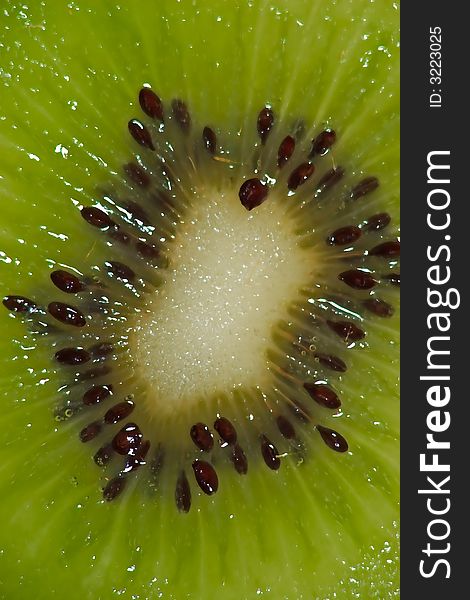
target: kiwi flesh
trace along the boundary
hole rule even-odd
[[[172,26],[159,43],[175,51],[192,84],[184,91],[168,65],[148,64],[156,46],[143,13],[107,6],[114,19],[103,37],[110,49],[116,29],[122,34],[135,26],[147,51],[134,47],[138,73],[106,56],[108,72],[118,71],[121,87],[84,76],[64,115],[72,120],[54,129],[43,110],[54,86],[46,74],[37,93],[45,102],[29,101],[26,111],[43,115],[31,149],[5,127],[14,150],[3,197],[31,204],[31,177],[42,200],[33,199],[34,219],[9,201],[4,219],[6,276],[3,282],[7,308],[18,308],[11,295],[23,293],[36,305],[24,313],[30,332],[24,336],[17,319],[5,320],[17,345],[5,344],[5,358],[20,364],[13,387],[22,390],[4,409],[10,451],[1,479],[11,490],[5,505],[17,535],[3,544],[7,593],[19,579],[25,594],[33,590],[60,595],[84,572],[76,597],[123,595],[141,597],[253,596],[260,592],[278,597],[351,597],[372,589],[376,597],[390,597],[396,590],[397,411],[396,402],[397,289],[393,280],[398,269],[381,245],[397,238],[396,173],[396,82],[390,60],[396,16],[343,3],[339,6],[297,4],[276,17],[248,9],[174,13],[171,3],[160,8]],[[280,205],[285,213],[279,229],[294,229],[295,272],[308,255],[313,270],[302,289],[291,283],[293,297],[275,325],[268,357],[275,367],[279,396],[267,399],[265,389],[210,390],[211,402],[182,403],[179,421],[149,419],[146,399],[155,385],[152,371],[127,364],[148,328],[144,316],[152,311],[154,289],[166,288],[181,224],[201,196],[207,207],[215,198],[199,193],[190,199],[163,186],[171,198],[156,210],[132,166],[139,162],[157,189],[163,180],[152,149],[138,141],[134,118],[144,125],[155,147],[161,137],[164,150],[177,184],[194,168],[205,183],[217,184],[245,218],[266,217]],[[326,17],[317,41],[318,53],[328,45],[347,56],[346,67],[324,65],[306,78],[310,64],[285,71],[294,56],[283,56],[284,65],[260,83],[256,63],[274,65],[279,57],[271,38],[252,56],[245,41],[246,62],[239,79],[250,92],[234,98],[221,93],[208,103],[208,86],[223,89],[221,78],[212,80],[204,46],[196,44],[199,69],[191,64],[185,23],[198,23],[206,33],[205,40],[222,49],[231,41],[211,29],[212,20],[247,29],[254,22],[258,42],[273,25],[287,27],[292,35],[320,15]],[[151,444],[146,457],[130,455],[141,464],[124,477],[115,453],[103,472],[104,501],[98,486],[100,472],[93,464],[102,434],[82,444],[79,437],[96,421],[101,428],[108,410],[117,403],[135,403],[132,417]],[[26,55],[35,66],[56,38],[65,12],[48,16],[46,7],[24,29]],[[73,409],[94,384],[108,385],[107,372],[83,381],[83,374],[111,363],[117,399],[99,401],[98,412]],[[230,458],[235,444],[221,444],[215,422],[229,414],[249,467],[245,478]],[[139,105],[138,92],[148,80],[161,97],[166,116],[164,128]],[[248,212],[241,205],[243,184],[251,179],[262,180],[260,173],[269,175],[265,201]],[[57,317],[65,302],[78,308],[90,327],[90,313],[101,326],[85,334]],[[304,386],[320,382],[331,401],[341,398],[341,410],[319,406]],[[313,138],[334,129],[338,139],[324,156],[311,157]],[[342,166],[345,174],[323,198],[315,196],[323,174]],[[340,432],[350,450],[334,454],[317,426]],[[380,280],[369,291],[351,288],[359,274],[343,275],[359,267]],[[145,217],[156,219],[163,212],[158,223],[174,241],[162,245],[146,230]],[[90,206],[99,206],[119,227],[90,227]],[[276,172],[278,151],[287,135],[296,141],[296,153]],[[316,173],[293,191],[294,158],[296,166],[313,163]],[[384,319],[363,305],[378,296],[396,311]],[[366,36],[364,50],[335,33],[343,22],[354,23],[354,41]],[[97,110],[74,121],[81,99],[101,95]],[[45,553],[63,561],[51,584],[42,577],[52,569],[37,558]],[[357,79],[354,90],[365,88],[346,108],[340,92]],[[76,12],[82,25],[107,16],[99,7],[83,18],[84,4]],[[367,336],[350,344],[341,339],[341,330],[351,337],[352,322]],[[70,296],[56,285],[73,287],[76,280],[59,272],[74,273],[85,288]],[[351,256],[333,238],[356,236]],[[139,241],[159,248],[153,257],[135,251]],[[59,357],[78,362],[90,354],[92,366],[64,366]],[[70,78],[74,71],[61,51],[59,72]],[[98,299],[104,288],[112,307],[103,317]],[[110,356],[91,346],[117,339]],[[173,111],[172,98],[185,103],[192,121],[188,132],[181,102]],[[217,472],[220,487],[210,498],[203,492],[215,490],[208,468]],[[303,88],[323,90],[317,99],[310,90],[307,103],[298,99]],[[5,370],[5,396],[12,397],[12,380]],[[364,81],[357,73],[354,58],[369,71]],[[44,158],[55,134],[59,133],[52,158]],[[83,347],[83,352],[64,354],[64,347]],[[391,219],[384,229],[369,224],[384,222],[384,213]],[[132,236],[131,251],[118,237]],[[42,39],[41,17],[47,24],[48,37]],[[110,426],[111,440],[124,422]],[[222,210],[216,205],[199,223]],[[212,442],[205,442],[206,428],[212,429]],[[120,53],[130,48],[119,36]],[[47,267],[58,281],[49,282]],[[348,372],[330,369],[345,364]],[[172,232],[170,213],[178,223]],[[71,35],[68,51],[77,46]]]

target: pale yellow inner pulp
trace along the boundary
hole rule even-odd
[[[224,192],[217,191],[198,195],[169,248],[170,267],[166,282],[153,296],[137,319],[131,339],[132,354],[138,371],[149,384],[147,404],[153,414],[174,414],[196,402],[238,388],[263,387],[269,376],[267,353],[273,327],[280,319],[288,320],[287,305],[298,297],[299,288],[311,282],[313,272],[312,251],[300,248],[291,222],[286,216],[283,204],[288,199],[271,197],[262,205],[249,212],[239,202],[237,189]]]

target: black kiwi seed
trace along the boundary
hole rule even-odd
[[[108,501],[112,501],[122,493],[125,487],[126,483],[126,478],[122,477],[121,475],[110,480],[107,484],[103,490],[103,496],[104,500]]]
[[[236,443],[233,447],[231,457],[231,459],[236,471],[240,474],[246,474],[248,470],[248,463],[247,458],[241,446]]]
[[[65,324],[77,327],[84,327],[86,324],[86,319],[80,310],[73,306],[59,302],[51,302],[48,306],[49,313],[57,320]]]
[[[106,229],[112,227],[114,224],[113,220],[109,216],[109,215],[102,210],[96,207],[87,206],[81,209],[81,214],[84,219],[91,225],[100,229]]]
[[[110,408],[105,414],[104,418],[104,422],[108,424],[114,424],[126,418],[133,412],[135,406],[134,401],[128,400],[119,403]]]
[[[380,244],[374,247],[369,251],[369,255],[390,258],[394,258],[400,255],[400,241],[388,241]]]
[[[400,273],[389,273],[384,276],[384,279],[388,280],[390,283],[396,286],[400,286]]]
[[[102,467],[106,466],[110,461],[112,457],[113,453],[113,449],[111,445],[105,445],[98,450],[95,454],[93,458],[96,465]]]
[[[91,423],[81,430],[79,435],[80,439],[83,443],[90,441],[96,437],[100,432],[102,427],[100,422],[96,421]]]
[[[143,188],[148,188],[150,184],[151,179],[148,173],[139,165],[133,162],[124,165],[123,169],[128,179],[139,186]]]
[[[372,288],[376,285],[377,281],[368,273],[357,269],[352,269],[340,273],[337,277],[350,287],[356,289],[364,290],[368,290]]]
[[[314,164],[305,162],[301,164],[290,174],[287,185],[290,191],[295,191],[299,186],[303,184],[311,177],[315,170]]]
[[[329,129],[324,129],[312,142],[312,148],[310,153],[310,157],[314,157],[315,155],[319,155],[323,156],[327,153],[336,140],[336,131]]]
[[[112,441],[112,447],[117,453],[122,455],[135,454],[136,451],[141,442],[143,436],[138,426],[134,423],[128,423],[115,435]]]
[[[381,230],[388,226],[391,221],[391,216],[387,213],[380,213],[373,215],[367,219],[365,224],[364,229],[368,231],[376,231]]]
[[[336,230],[331,234],[327,237],[327,243],[331,245],[336,245],[340,246],[350,244],[358,240],[362,233],[360,228],[356,226],[352,225],[352,226],[343,227]]]
[[[324,354],[326,353],[320,353],[316,352],[314,355],[317,360],[323,365],[332,370],[340,372],[344,372],[347,370],[347,366],[342,359],[334,355]]]
[[[76,293],[82,291],[85,287],[78,277],[66,271],[62,270],[56,270],[51,273],[51,279],[55,286],[62,291],[68,293]]]
[[[357,184],[351,191],[351,199],[355,200],[368,194],[375,190],[379,185],[379,180],[375,177],[367,177]]]
[[[274,113],[270,107],[264,107],[260,112],[258,116],[257,124],[257,128],[261,141],[263,145],[265,144],[268,136],[273,126],[274,122]]]
[[[212,434],[207,426],[203,423],[199,422],[192,426],[190,430],[190,434],[191,438],[196,446],[200,449],[204,451],[210,451],[213,446],[213,438]]]
[[[173,116],[183,132],[188,134],[191,124],[191,120],[189,112],[186,104],[182,100],[178,99],[174,99],[171,104]]]
[[[253,178],[244,182],[241,186],[239,192],[239,197],[242,204],[249,211],[263,203],[267,197],[269,189],[267,185],[263,183],[257,178]]]
[[[137,143],[146,148],[153,150],[155,149],[150,133],[146,127],[137,119],[133,119],[128,122],[128,129],[131,135]]]
[[[227,418],[223,417],[219,417],[214,423],[214,428],[217,432],[223,441],[230,445],[236,444],[237,439],[237,434],[235,429],[231,422]]]
[[[62,269],[52,271],[50,278],[59,291],[75,295],[76,306],[54,301],[48,305],[49,314],[61,323],[79,328],[89,324],[83,333],[56,326],[53,339],[54,359],[69,377],[63,387],[69,395],[56,414],[71,418],[88,411],[92,416],[79,426],[78,439],[92,447],[93,461],[104,470],[107,483],[102,492],[103,499],[110,502],[122,494],[130,477],[138,477],[146,464],[150,483],[156,489],[172,465],[171,454],[163,429],[151,440],[140,411],[141,387],[126,389],[130,376],[119,372],[127,363],[127,336],[112,327],[113,322],[124,322],[132,311],[140,312],[139,297],[159,287],[159,270],[170,266],[167,241],[176,237],[178,223],[185,221],[187,204],[178,202],[179,188],[186,182],[177,149],[181,148],[196,170],[210,164],[210,170],[250,164],[253,170],[229,177],[237,178],[239,201],[249,212],[266,201],[283,202],[292,215],[301,207],[303,219],[313,209],[351,210],[350,202],[373,192],[380,185],[377,178],[369,175],[347,186],[343,182],[345,171],[342,166],[331,167],[331,158],[322,159],[336,141],[336,131],[327,127],[312,140],[310,149],[300,148],[300,141],[308,127],[302,122],[283,131],[270,106],[264,106],[252,122],[253,134],[259,136],[252,149],[254,162],[233,154],[224,132],[200,124],[191,132],[192,122],[188,105],[178,98],[171,101],[171,115],[165,114],[162,99],[148,87],[140,89],[138,100],[145,122],[132,118],[127,125],[133,140],[142,147],[154,151],[158,141],[158,153],[141,158],[137,153],[122,164],[120,186],[118,181],[99,193],[104,206],[111,206],[112,214],[97,206],[83,206],[80,216],[98,231],[106,248],[104,267],[110,279],[74,274]],[[344,266],[331,272],[344,284],[336,283],[341,292],[326,294],[324,312],[298,304],[289,308],[309,328],[312,320],[327,340],[312,344],[313,329],[282,331],[278,348],[287,343],[295,361],[302,360],[310,375],[302,376],[273,350],[273,372],[281,384],[266,401],[275,424],[264,428],[257,414],[255,420],[261,427],[251,432],[246,420],[231,416],[231,408],[221,402],[219,409],[235,421],[216,413],[210,420],[218,439],[195,411],[184,425],[179,463],[170,477],[177,510],[186,514],[193,503],[188,473],[191,465],[197,485],[207,496],[218,490],[220,470],[228,463],[240,475],[247,474],[249,460],[263,461],[271,471],[280,469],[282,457],[298,447],[305,432],[316,428],[326,446],[337,452],[346,452],[349,444],[339,432],[317,423],[317,413],[326,414],[323,409],[337,410],[350,399],[337,395],[335,380],[347,371],[346,354],[365,337],[368,318],[348,320],[332,304],[339,304],[359,313],[361,306],[369,316],[391,317],[395,307],[375,294],[382,289],[393,297],[392,286],[400,286],[399,266],[400,243],[398,239],[383,240],[376,235],[390,224],[391,216],[383,211],[357,221],[346,212],[326,230],[323,251]],[[14,313],[43,312],[26,296],[4,296],[3,305]],[[255,457],[246,455],[244,449],[257,448]],[[268,147],[276,132],[277,150]],[[127,420],[131,415],[142,427]],[[106,409],[96,406],[107,401]],[[362,240],[370,241],[364,250]],[[98,442],[106,434],[105,444]]]
[[[317,185],[316,196],[333,188],[336,184],[340,182],[344,175],[346,171],[340,166],[329,170],[322,176]]]
[[[369,311],[380,317],[390,317],[394,314],[394,310],[393,306],[379,298],[370,298],[363,302],[364,307]]]
[[[293,439],[295,436],[295,430],[293,426],[289,420],[285,417],[283,415],[279,415],[276,420],[277,425],[280,432],[284,438],[289,439]]]
[[[280,460],[279,453],[277,449],[271,441],[263,434],[261,437],[261,450],[262,456],[266,465],[272,470],[278,470],[280,467]]]
[[[82,348],[67,347],[57,351],[55,354],[55,359],[60,363],[67,365],[80,365],[86,363],[91,359],[91,354]]]
[[[185,470],[181,470],[177,480],[175,491],[175,499],[176,505],[179,511],[184,512],[189,512],[191,505],[191,492],[189,482],[184,471]]]
[[[22,313],[27,313],[36,310],[37,306],[33,301],[23,296],[10,295],[3,298],[3,305],[9,310],[13,312]]]
[[[346,342],[359,341],[365,337],[365,332],[353,323],[346,321],[337,321],[327,320],[326,322],[331,329]]]
[[[279,168],[282,168],[288,161],[292,155],[295,149],[295,140],[292,136],[288,135],[282,141],[279,147],[278,152],[278,159],[277,164]]]
[[[327,408],[332,409],[336,409],[341,406],[341,402],[338,396],[331,388],[324,384],[306,382],[304,384],[304,388],[315,401],[319,404]]]
[[[317,425],[317,429],[326,445],[336,452],[345,452],[348,450],[348,446],[347,442],[344,437],[337,432],[329,428]]]
[[[109,384],[102,385],[97,385],[93,386],[86,391],[83,396],[83,404],[89,406],[93,405],[98,404],[107,398],[112,395],[112,391],[113,387]]]
[[[196,481],[203,492],[208,495],[214,494],[218,489],[218,479],[217,474],[213,466],[208,462],[200,460],[193,460],[192,466]]]
[[[105,265],[109,273],[119,279],[130,282],[133,282],[135,278],[135,273],[131,268],[124,264],[118,261],[109,261],[105,263]]]
[[[142,109],[145,114],[150,117],[158,120],[163,121],[163,104],[161,100],[157,94],[148,88],[142,88],[139,93],[139,102]]]

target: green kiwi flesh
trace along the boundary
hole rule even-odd
[[[236,192],[264,156],[255,123],[259,110],[269,103],[277,119],[264,147],[275,154],[280,140],[302,119],[307,132],[298,145],[305,157],[315,134],[330,126],[339,134],[333,150],[316,162],[319,174],[334,162],[347,168],[340,190],[345,194],[371,173],[381,186],[338,219],[327,203],[313,214],[321,219],[313,237],[301,226],[308,201],[288,205],[286,220],[298,226],[294,234],[307,248],[322,247],[311,272],[325,286],[326,237],[340,226],[366,222],[369,215],[387,211],[393,221],[386,235],[371,233],[363,249],[397,236],[397,8],[358,2],[290,3],[284,7],[223,5],[215,9],[144,3],[138,9],[82,2],[34,9],[27,14],[10,6],[5,37],[9,61],[4,95],[11,111],[0,124],[0,139],[7,156],[0,188],[5,207],[2,222],[2,294],[23,293],[46,305],[56,293],[47,275],[60,268],[94,272],[120,250],[79,216],[78,208],[101,205],[113,215],[119,211],[104,199],[129,187],[121,168],[131,160],[149,160],[125,129],[129,118],[139,118],[150,128],[155,126],[140,109],[136,96],[144,83],[160,94],[168,111],[172,97],[184,98],[192,115],[191,152],[199,139],[198,170],[227,190],[228,164],[215,164],[205,151],[199,132],[210,123],[224,155],[237,164],[230,184]],[[51,336],[27,333],[19,319],[3,319],[2,434],[7,456],[0,469],[4,512],[10,515],[0,542],[4,595],[60,596],[72,588],[71,597],[254,597],[262,593],[277,598],[390,597],[397,593],[397,510],[398,462],[397,358],[398,295],[395,286],[385,285],[379,291],[396,309],[389,320],[362,314],[366,340],[349,349],[330,333],[325,339],[347,358],[348,372],[331,379],[343,402],[340,412],[315,408],[314,417],[346,437],[350,451],[338,455],[325,445],[311,422],[299,448],[284,444],[279,472],[267,469],[259,450],[259,435],[246,434],[249,474],[240,478],[218,447],[215,466],[221,487],[210,499],[191,482],[192,510],[183,515],[175,509],[174,488],[181,461],[189,466],[196,450],[187,432],[187,422],[170,427],[166,441],[181,440],[166,458],[172,467],[156,484],[142,468],[114,502],[103,502],[99,484],[113,476],[94,467],[89,446],[78,441],[79,426],[74,418],[55,422],[66,371],[52,362]],[[216,388],[217,403],[193,414],[213,427],[215,405],[229,410],[231,399],[258,410],[260,403],[251,390],[243,389],[225,401]],[[277,196],[278,183],[252,215],[270,210],[274,204],[303,198],[302,194]],[[271,353],[277,366],[288,351],[285,328],[279,327]],[[310,280],[304,289],[294,291],[294,300],[313,298]],[[82,30],[90,31],[90,53],[80,53]],[[280,317],[287,325],[299,315],[294,304]],[[152,285],[159,286],[166,264],[158,264]],[[243,412],[230,416],[244,436]],[[124,289],[122,298],[131,306],[141,304]],[[139,385],[149,380],[145,373],[136,374]],[[177,151],[178,161],[193,154]],[[313,60],[300,60],[307,48]],[[188,165],[182,164],[177,173],[187,173]],[[314,44],[306,32],[315,30]],[[227,74],[233,82],[227,93]],[[277,40],[288,40],[281,50]],[[242,55],[232,57],[236,46]]]

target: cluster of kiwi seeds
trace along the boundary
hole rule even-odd
[[[63,400],[54,408],[56,421],[76,420],[77,440],[92,446],[93,460],[106,473],[102,496],[108,502],[121,496],[131,478],[146,470],[148,480],[157,485],[164,468],[170,471],[176,506],[182,513],[191,510],[191,477],[207,496],[218,492],[220,469],[230,466],[241,476],[247,474],[250,461],[262,460],[267,468],[277,472],[284,456],[293,455],[302,461],[305,436],[318,434],[331,451],[345,453],[349,444],[340,432],[321,424],[322,409],[339,412],[343,400],[335,389],[335,380],[342,378],[348,369],[347,353],[354,347],[366,343],[365,312],[373,318],[389,318],[395,310],[391,302],[385,300],[389,286],[400,286],[399,261],[400,239],[387,235],[391,218],[387,212],[372,211],[364,217],[358,206],[375,195],[380,181],[372,175],[362,175],[352,186],[344,184],[345,167],[334,163],[333,149],[338,133],[331,127],[319,128],[315,136],[305,136],[306,126],[300,119],[285,127],[268,104],[252,119],[258,142],[240,157],[225,146],[227,140],[212,125],[196,126],[186,102],[174,98],[168,110],[151,87],[143,87],[138,95],[143,117],[130,119],[127,129],[136,146],[135,156],[123,166],[122,190],[112,185],[101,191],[103,200],[98,206],[81,206],[81,216],[98,233],[110,255],[102,267],[88,273],[54,270],[49,277],[60,295],[45,304],[21,295],[7,295],[3,300],[4,307],[23,318],[34,334],[50,338],[55,363],[64,371]],[[171,265],[171,243],[183,218],[197,197],[197,182],[208,177],[220,181],[237,181],[238,197],[232,198],[250,212],[276,195],[300,230],[299,242],[306,247],[318,245],[318,237],[311,234],[320,219],[328,230],[322,240],[321,256],[327,267],[323,281],[312,281],[289,306],[289,320],[275,326],[269,360],[272,388],[237,392],[236,403],[219,400],[211,422],[201,422],[194,408],[185,439],[177,440],[178,458],[168,459],[168,447],[174,444],[172,428],[162,425],[159,440],[146,433],[146,414],[132,377],[124,375],[129,362],[127,337],[116,335],[117,326],[140,307],[149,294],[165,285],[165,276]],[[249,419],[254,406],[262,407],[263,419]],[[230,413],[235,403],[243,418]]]

